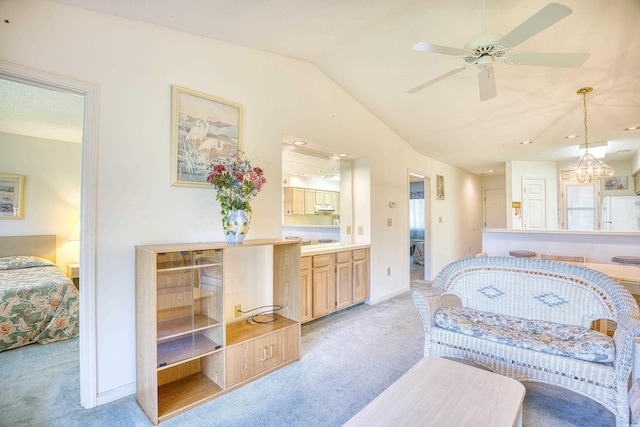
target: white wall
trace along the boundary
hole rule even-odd
[[[99,154],[97,176],[97,349],[98,389],[101,402],[131,391],[135,378],[135,349],[134,246],[141,244],[224,240],[214,189],[170,187],[170,157],[171,85],[178,85],[243,104],[243,147],[251,161],[265,170],[268,183],[253,204],[253,216],[249,239],[281,236],[281,134],[291,134],[337,149],[369,157],[354,164],[354,242],[371,242],[371,300],[380,300],[409,288],[407,173],[409,169],[446,177],[446,200],[433,202],[434,272],[453,260],[481,250],[481,215],[480,178],[420,155],[376,117],[313,66],[305,62],[140,23],[41,0],[3,2],[3,17],[12,23],[0,26],[0,39],[4,41],[0,59],[99,85],[100,89]],[[361,179],[358,170],[367,170],[371,179]],[[387,201],[396,199],[398,207],[391,211]],[[386,227],[387,217],[393,217],[393,227]],[[386,276],[386,266],[392,266],[392,275]],[[363,234],[357,235],[357,226],[362,226]]]
[[[0,236],[51,234],[56,235],[57,245],[56,257],[58,266],[66,273],[66,264],[77,263],[79,259],[79,242],[68,242],[69,235],[80,216],[80,207],[81,145],[76,143],[50,140],[4,133],[0,133],[0,173],[25,175],[24,202],[24,218],[20,220],[0,220]]]

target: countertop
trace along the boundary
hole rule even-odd
[[[324,243],[326,244],[306,245],[301,246],[301,255],[304,256],[338,252],[342,251],[369,248],[370,244],[339,243],[338,243]]]
[[[548,229],[542,230],[520,229],[482,229],[483,233],[507,233],[515,234],[519,233],[528,234],[556,234],[579,235],[585,235],[604,236],[608,235],[621,236],[640,236],[640,232],[607,231],[603,230],[586,231],[578,230]]]

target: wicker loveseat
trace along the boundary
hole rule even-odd
[[[632,366],[634,336],[640,336],[639,306],[626,288],[606,275],[577,265],[535,259],[504,257],[481,257],[460,260],[447,265],[436,277],[431,291],[413,291],[414,302],[423,319],[425,331],[425,356],[432,355],[466,359],[499,373],[523,381],[534,381],[558,385],[586,396],[602,404],[615,415],[617,426],[626,426],[630,423],[628,392],[628,382]],[[617,323],[613,338],[590,329],[591,322],[598,319],[607,319]]]

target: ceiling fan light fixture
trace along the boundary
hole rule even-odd
[[[589,151],[587,117],[587,110],[586,95],[592,92],[593,88],[589,87],[584,87],[575,92],[583,97],[584,127],[584,154],[575,161],[567,168],[561,171],[562,180],[576,180],[581,183],[595,181],[601,178],[614,176],[614,169],[602,161],[594,157]]]

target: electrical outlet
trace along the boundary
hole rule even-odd
[[[390,226],[388,227],[392,226],[392,218],[387,218],[387,226]]]
[[[236,317],[241,317],[242,315],[241,304],[236,304],[238,305],[234,305],[235,318]]]
[[[358,235],[363,235],[363,226],[358,226]]]
[[[390,276],[391,274],[391,267],[387,267],[387,275]]]
[[[346,228],[346,234],[349,235],[351,234],[351,227],[349,224]]]

